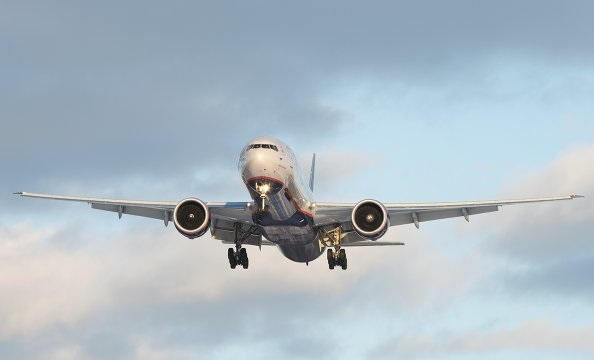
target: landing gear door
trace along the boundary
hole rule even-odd
[[[244,245],[262,246],[262,232],[260,226],[250,223],[238,222],[216,217],[214,217],[212,221],[210,229],[212,238],[218,240],[220,240],[224,243],[235,244],[236,240],[240,241]]]

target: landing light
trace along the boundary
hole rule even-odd
[[[266,184],[261,185],[257,188],[258,192],[260,192],[262,194],[267,194],[270,190],[270,185],[268,183],[264,183]]]

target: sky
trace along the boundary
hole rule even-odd
[[[0,351],[0,359],[199,359],[203,358],[486,359],[588,359],[594,357],[594,32],[592,1],[324,1],[281,2],[277,1],[107,1],[97,2],[0,0]],[[349,248],[349,270],[329,271],[323,257],[307,266],[291,262],[273,248],[249,248],[250,270],[229,270],[224,246],[207,235],[190,241],[162,222],[95,211],[85,205],[17,198],[12,192],[23,191],[153,200],[180,200],[191,195],[207,201],[244,201],[250,199],[237,171],[238,153],[253,136],[273,135],[291,146],[307,170],[312,152],[317,153],[316,201],[354,201],[372,197],[384,202],[447,201],[581,194],[587,198],[563,203],[505,207],[500,212],[471,217],[470,223],[454,219],[391,228],[382,240],[406,242],[400,248]]]

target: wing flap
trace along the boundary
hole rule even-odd
[[[95,209],[113,212],[118,213],[121,217],[121,214],[125,214],[129,215],[138,216],[162,220],[167,222],[172,220],[172,210],[170,209],[151,208],[142,206],[128,205],[119,205],[99,203],[91,203],[91,207]]]
[[[482,206],[484,207],[464,208],[458,208],[429,210],[413,211],[388,210],[390,217],[390,225],[393,226],[415,223],[413,213],[415,213],[419,222],[423,222],[458,217],[463,217],[467,215],[476,215],[485,213],[498,211],[499,206]],[[465,210],[467,214],[463,214]]]
[[[402,246],[406,244],[402,242],[393,242],[371,241],[366,241],[364,242],[358,242],[341,244],[341,247],[364,247],[383,246]]]
[[[521,199],[493,200],[468,201],[460,202],[450,202],[428,203],[385,203],[386,208],[397,210],[395,209],[406,210],[419,210],[441,208],[439,209],[452,208],[471,208],[476,207],[491,206],[495,205],[499,206],[546,202],[568,200],[572,200],[577,198],[581,198],[584,196],[572,194],[572,195],[552,197],[533,198]]]

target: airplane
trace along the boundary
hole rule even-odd
[[[526,199],[424,203],[385,203],[372,199],[365,199],[355,203],[316,202],[313,198],[315,166],[316,157],[314,153],[307,185],[302,177],[295,154],[286,144],[272,137],[258,137],[249,142],[241,152],[238,165],[239,171],[252,200],[247,202],[207,202],[191,197],[178,201],[147,201],[67,196],[22,192],[14,193],[24,197],[81,202],[90,204],[92,208],[117,213],[119,218],[124,214],[163,220],[165,227],[171,221],[180,233],[190,239],[198,238],[210,230],[211,238],[233,246],[228,249],[229,266],[234,269],[239,265],[245,269],[250,265],[245,245],[264,246],[269,245],[278,247],[283,255],[292,261],[308,264],[326,252],[329,269],[340,268],[347,270],[347,259],[345,247],[362,246],[384,246],[405,245],[401,242],[378,241],[387,231],[390,226],[413,224],[418,230],[422,222],[448,218],[462,217],[468,222],[471,215],[498,211],[501,206],[577,199],[584,196],[574,195]]]

